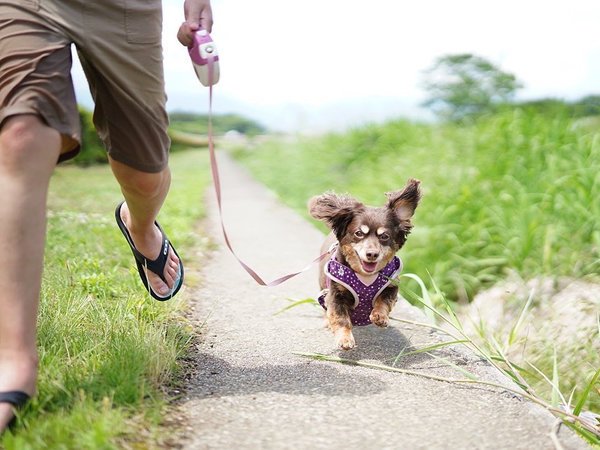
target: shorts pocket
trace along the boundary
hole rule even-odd
[[[18,6],[22,7],[29,10],[38,11],[40,8],[40,0],[5,0],[0,3]]]
[[[125,0],[125,25],[127,42],[133,44],[155,44],[161,42],[162,22],[162,7],[161,0]]]
[[[23,5],[30,9],[35,10],[39,10],[40,6],[40,0],[22,0]]]

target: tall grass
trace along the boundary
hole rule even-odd
[[[270,141],[250,151],[239,151],[235,154],[261,180],[275,190],[283,201],[306,214],[306,202],[311,196],[330,189],[349,193],[368,204],[384,204],[384,192],[401,188],[409,177],[420,178],[425,196],[416,212],[414,231],[402,252],[408,269],[426,280],[431,275],[450,298],[468,300],[474,293],[504,277],[509,270],[515,270],[527,277],[543,274],[583,277],[598,274],[600,266],[600,133],[586,131],[564,116],[550,118],[517,110],[478,121],[469,126],[420,124],[402,121],[364,127],[347,133],[291,142]]]
[[[119,448],[124,446],[159,447],[168,437],[168,432],[160,428],[162,412],[169,398],[165,393],[180,369],[179,359],[186,351],[193,335],[182,314],[185,304],[185,291],[169,302],[155,302],[140,284],[132,255],[114,221],[114,208],[122,197],[108,166],[99,166],[83,169],[70,166],[57,169],[51,182],[45,267],[38,325],[40,364],[38,394],[26,409],[14,433],[5,433],[0,439],[0,446],[7,449],[70,448],[76,449]],[[192,225],[203,215],[202,195],[209,178],[205,154],[185,152],[172,156],[173,184],[167,202],[159,218],[189,269],[194,258],[189,248],[201,245]]]

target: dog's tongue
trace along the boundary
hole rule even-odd
[[[361,261],[362,265],[362,266],[365,271],[370,273],[375,271],[377,264],[376,262],[369,262]]]

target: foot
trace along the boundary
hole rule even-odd
[[[385,328],[388,327],[389,323],[389,319],[388,314],[383,311],[379,311],[373,310],[370,315],[370,321],[377,326],[381,328]]]
[[[22,354],[10,355],[10,352],[4,352],[6,355],[0,355],[0,391],[4,392],[9,391],[22,391],[32,397],[36,392],[37,368],[37,357],[23,356]],[[0,435],[14,417],[13,406],[8,403],[0,403]]]
[[[355,346],[355,340],[352,333],[349,329],[338,329],[335,334],[335,338],[338,348],[345,350],[352,350]]]
[[[155,260],[159,255],[161,250],[162,240],[162,235],[159,229],[153,225],[150,229],[142,230],[136,230],[131,227],[131,218],[126,203],[124,203],[120,212],[121,218],[128,229],[137,250],[149,260]],[[166,283],[156,274],[149,270],[144,269],[149,283],[152,290],[161,296],[165,296],[174,287],[178,277],[180,261],[170,245],[169,250],[169,257],[163,273]]]

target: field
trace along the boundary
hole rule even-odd
[[[308,217],[305,205],[311,196],[330,190],[349,193],[367,204],[379,205],[385,202],[384,192],[402,188],[408,177],[421,179],[424,196],[414,218],[415,228],[401,252],[406,272],[413,273],[426,282],[435,303],[441,301],[434,285],[457,306],[469,304],[476,294],[509,278],[554,280],[575,279],[597,283],[600,279],[600,136],[593,121],[575,121],[564,115],[549,116],[517,109],[463,124],[435,125],[402,121],[362,127],[343,134],[333,134],[323,137],[274,140],[258,145],[250,150],[238,149],[235,154],[257,177],[275,191],[282,200]],[[600,365],[600,341],[597,317],[600,311],[600,298],[596,298],[594,307],[588,313],[592,325],[572,324],[573,334],[556,345],[561,390],[580,394]],[[531,362],[551,378],[554,366],[552,339],[542,339],[546,348],[529,347],[520,360]],[[530,368],[527,375],[541,393],[550,396],[552,389],[539,373]],[[529,296],[511,299],[515,321]],[[596,391],[589,396],[587,406],[600,412],[600,397]],[[574,362],[571,354],[585,355],[585,359]],[[528,320],[541,321],[546,318],[529,314]],[[419,286],[409,284],[408,290],[416,290]],[[502,343],[507,336],[495,336]],[[485,331],[485,323],[478,330]]]

